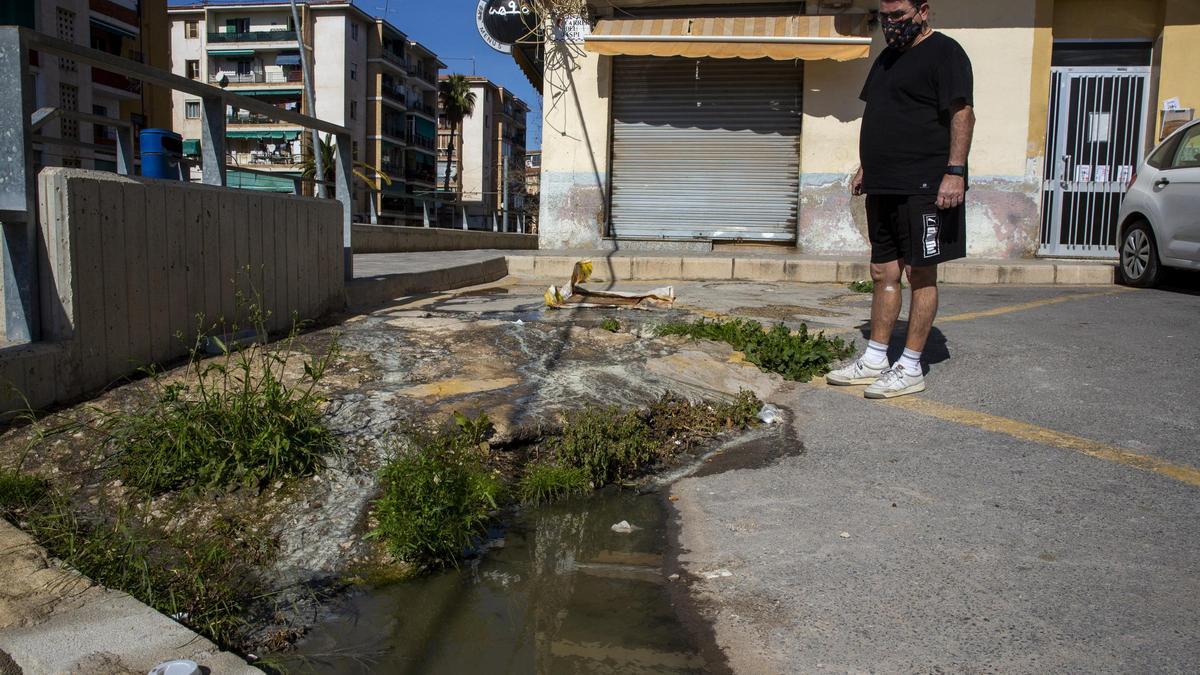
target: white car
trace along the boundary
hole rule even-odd
[[[1200,119],[1182,127],[1162,142],[1142,164],[1123,201],[1119,216],[1118,246],[1120,257],[1118,270],[1121,281],[1131,286],[1146,287],[1154,285],[1164,267],[1200,270]]]

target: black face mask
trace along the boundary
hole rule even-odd
[[[907,49],[924,30],[924,24],[915,23],[914,17],[898,21],[883,20],[882,27],[884,35],[889,47],[896,49]]]

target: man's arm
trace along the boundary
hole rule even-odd
[[[952,108],[951,133],[951,145],[949,159],[949,165],[962,166],[966,165],[972,143],[975,118],[972,106],[959,103]],[[953,208],[963,204],[966,187],[965,178],[947,174],[943,178],[939,191],[937,201],[938,208]]]

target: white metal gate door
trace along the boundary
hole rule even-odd
[[[799,148],[803,87],[803,62],[704,58],[616,57],[613,68],[612,127],[612,234],[618,238],[795,241],[799,203]]]
[[[1054,67],[1052,74],[1043,187],[1040,255],[1103,258],[1117,258],[1116,237],[1118,211],[1129,182],[1145,152],[1149,67]]]

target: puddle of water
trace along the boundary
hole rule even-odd
[[[667,545],[666,510],[660,495],[610,490],[582,499],[524,511],[504,533],[503,545],[457,570],[367,590],[349,597],[333,617],[317,625],[285,662],[290,671],[325,673],[558,673],[581,672],[648,673],[701,673],[709,668],[675,612],[662,564]],[[610,526],[623,520],[644,528],[625,535],[613,532]]]

